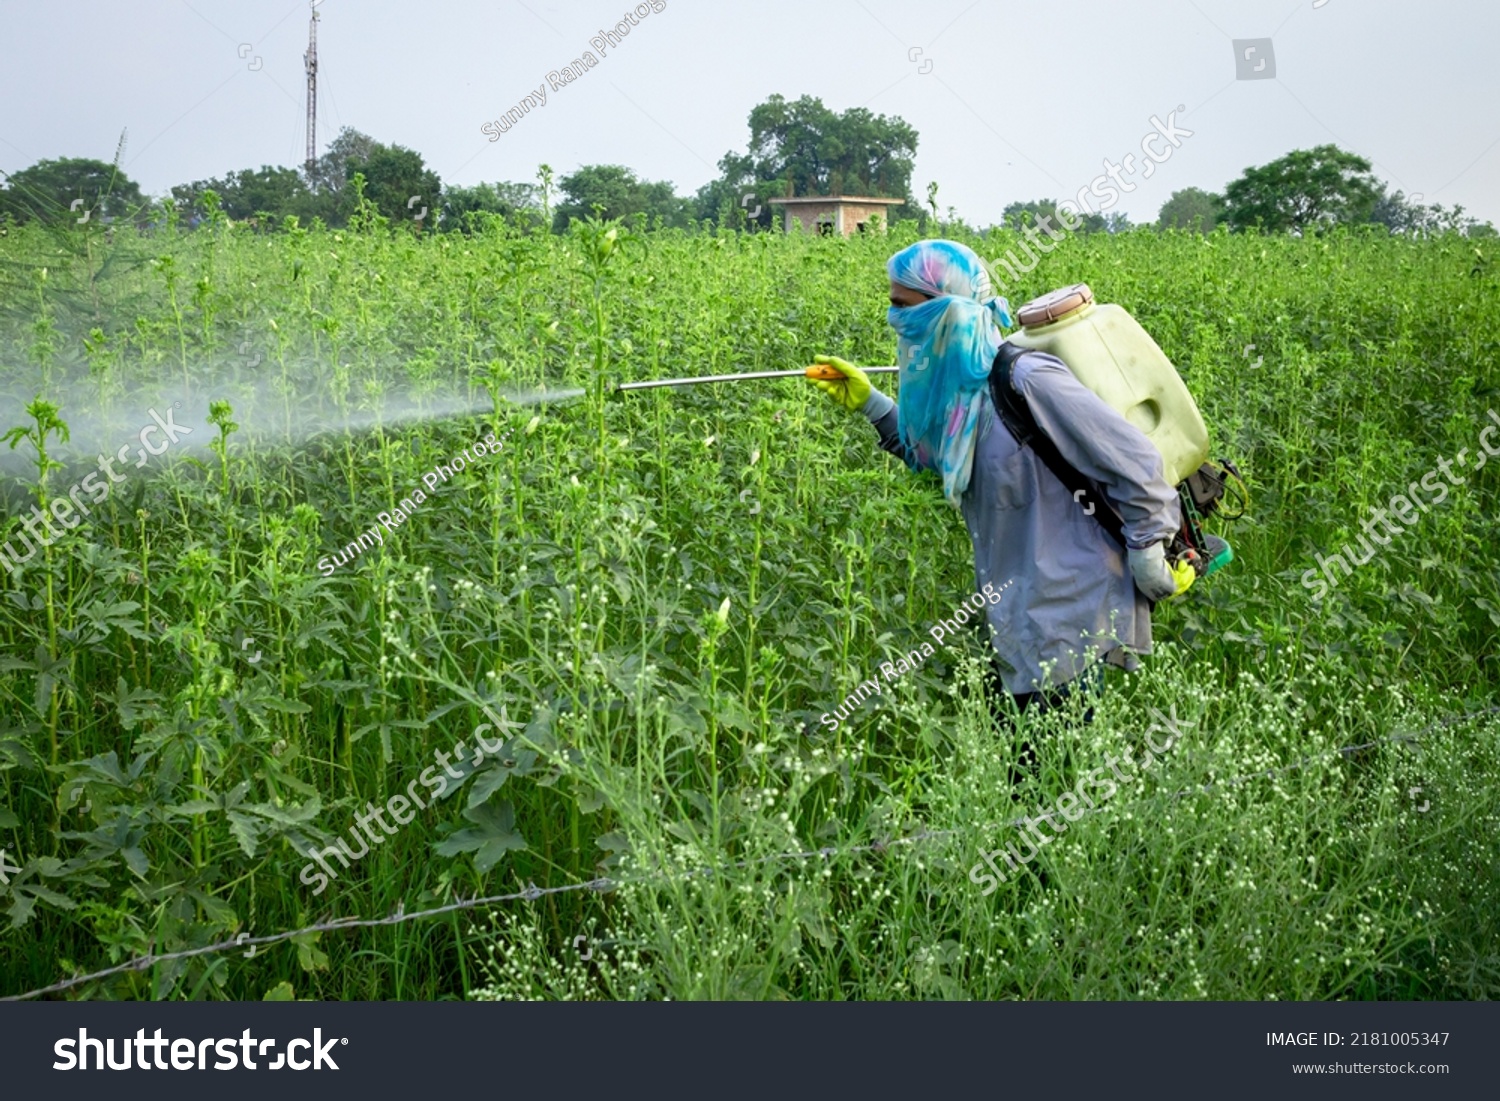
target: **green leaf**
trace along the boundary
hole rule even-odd
[[[206,814],[219,810],[220,806],[218,802],[200,799],[167,806],[162,809],[166,812],[177,815],[192,816]]]
[[[259,816],[276,825],[284,827],[293,827],[306,824],[316,818],[321,808],[321,799],[315,793],[307,802],[300,805],[279,806],[268,803],[246,804],[243,809]]]
[[[695,706],[696,701],[702,698],[694,696],[694,702],[684,701],[673,704],[666,717],[668,729],[674,733],[685,731],[689,734],[689,743],[695,742],[692,736],[707,737],[707,725],[701,713],[706,710],[707,700],[702,701],[702,706]]]
[[[312,710],[310,706],[298,700],[269,697],[260,701],[267,709],[292,714],[305,714]]]
[[[680,839],[694,845],[700,841],[698,831],[688,824],[682,823],[666,823],[662,826],[667,832]]]
[[[161,709],[155,705],[161,698],[157,693],[144,689],[130,689],[123,677],[118,677],[114,702],[122,726],[127,730],[133,729],[144,718],[149,718],[159,714]]]
[[[77,904],[71,899],[64,895],[41,886],[33,882],[28,882],[23,889],[28,894],[40,900],[64,910],[73,910]]]
[[[251,817],[238,811],[230,810],[227,814],[231,832],[247,857],[253,858],[256,854],[260,830],[259,824]]]
[[[291,938],[297,947],[299,964],[304,972],[312,972],[329,969],[329,958],[316,945],[322,934],[318,931]]]
[[[234,909],[224,900],[207,893],[189,888],[184,893],[200,905],[209,919],[224,929],[231,929],[237,927],[238,919]]]
[[[613,854],[630,851],[630,844],[624,833],[619,831],[613,831],[602,835],[595,840],[596,847]]]
[[[553,731],[554,714],[551,705],[545,704],[536,709],[526,727],[524,735],[526,741],[545,750],[553,749],[557,744]]]
[[[119,854],[129,868],[144,879],[149,868],[149,863],[143,851],[137,846],[129,846],[120,849]]]
[[[748,734],[757,734],[760,726],[739,700],[733,697],[727,697],[720,700],[715,715],[721,725]]]
[[[17,892],[12,903],[7,912],[11,921],[11,928],[18,928],[26,924],[34,914],[35,902],[30,896]]]
[[[36,756],[31,747],[31,734],[41,729],[40,725],[33,723],[23,727],[13,727],[0,734],[0,768],[41,769],[44,763]]]
[[[497,765],[480,772],[468,799],[467,808],[474,808],[486,802],[493,793],[501,788],[510,777],[512,771]]]
[[[514,830],[514,810],[512,804],[507,801],[494,805],[487,804],[465,810],[463,817],[474,824],[473,828],[458,831],[433,847],[439,855],[454,856],[464,852],[473,852],[475,868],[482,874],[488,872],[509,850],[523,850],[527,848],[524,838]]]
[[[521,776],[529,775],[533,770],[537,756],[533,751],[517,749],[513,745],[502,748],[495,764],[482,772],[471,791],[467,806],[471,808],[481,805],[513,775]]]
[[[291,1002],[296,1000],[293,985],[289,982],[284,980],[271,987],[265,994],[262,1000],[266,1002]]]
[[[112,629],[119,629],[135,637],[144,639],[149,637],[132,614],[142,607],[137,601],[127,601],[108,604],[98,600],[80,610],[80,617],[86,620],[98,630],[101,638],[107,636]]]
[[[832,907],[827,892],[818,887],[794,889],[792,903],[794,911],[801,924],[824,949],[833,949],[838,939],[826,920]]]

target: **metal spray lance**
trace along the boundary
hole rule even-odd
[[[611,387],[610,393],[622,392],[667,386],[679,386],[697,384],[799,376],[811,379],[833,381],[843,380],[845,376],[832,366],[816,365],[803,369],[780,371],[769,371],[719,375],[663,379],[621,384]],[[861,368],[866,374],[877,373],[891,373],[899,370],[898,366],[875,366]]]

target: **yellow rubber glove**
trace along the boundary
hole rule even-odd
[[[1159,541],[1145,548],[1128,550],[1127,561],[1138,590],[1154,603],[1174,599],[1181,596],[1192,584],[1196,578],[1196,569],[1187,557],[1175,564],[1168,561],[1165,555],[1165,541]]]
[[[1175,599],[1187,591],[1197,579],[1197,571],[1191,562],[1185,558],[1177,564],[1169,566],[1169,570],[1176,584],[1175,594],[1167,599]]]
[[[811,383],[830,396],[844,408],[852,412],[860,412],[873,391],[867,375],[857,367],[837,357],[819,355],[814,357],[814,363],[835,369],[845,377],[840,381],[810,379]]]

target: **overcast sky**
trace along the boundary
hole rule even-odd
[[[1365,156],[1389,185],[1500,223],[1500,3],[1484,0],[1072,0],[1027,4],[1001,0],[764,0],[755,4],[675,0],[645,18],[594,67],[492,142],[480,130],[587,48],[591,37],[621,21],[628,0],[320,0],[318,152],[343,124],[420,152],[446,183],[533,179],[543,161],[563,175],[583,164],[619,162],[686,195],[715,176],[719,157],[748,144],[747,113],[771,94],[818,96],[835,111],[857,106],[905,119],[921,134],[911,192],[922,201],[929,181],[939,183],[938,204],[981,226],[996,222],[1009,201],[1072,195],[1131,153],[1138,169],[1116,210],[1150,221],[1171,192],[1190,185],[1217,190],[1244,170],[1295,149],[1331,142]],[[43,158],[84,156],[109,161],[127,127],[126,172],[148,192],[261,164],[299,165],[304,157],[307,0],[0,0],[0,170],[13,171]],[[1140,143],[1175,109],[1179,145],[1144,179]],[[1240,46],[1234,40],[1270,38],[1271,48]]]

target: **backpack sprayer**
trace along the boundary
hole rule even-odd
[[[1236,520],[1248,508],[1248,494],[1238,468],[1226,458],[1210,463],[1208,432],[1195,402],[1171,361],[1141,325],[1118,304],[1097,304],[1087,283],[1060,288],[1025,304],[1016,314],[1022,328],[1003,344],[990,380],[997,409],[1012,431],[1026,433],[1039,458],[1079,497],[1091,496],[1100,503],[1092,513],[1122,547],[1121,520],[1092,484],[1062,459],[1037,427],[1023,398],[1009,382],[1014,361],[1024,350],[1044,351],[1062,360],[1076,378],[1147,436],[1163,457],[1163,476],[1178,492],[1183,522],[1165,552],[1171,564],[1191,563],[1198,578],[1214,572],[1233,561],[1233,551],[1225,539],[1203,533],[1202,522],[1221,508],[1228,482],[1233,479],[1240,497],[1240,510],[1223,518]]]

